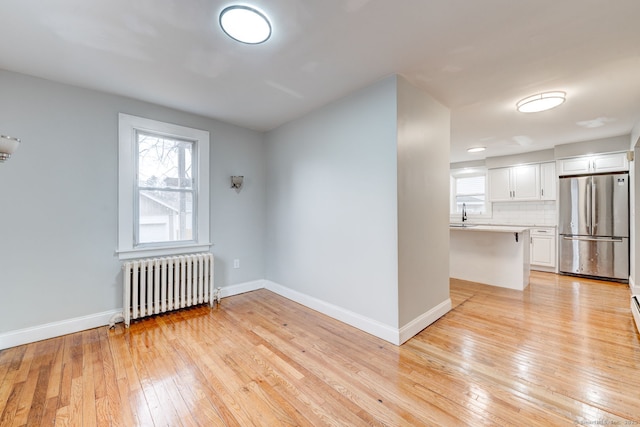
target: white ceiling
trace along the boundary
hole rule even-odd
[[[215,118],[257,130],[269,130],[396,72],[437,98],[452,110],[452,162],[549,148],[559,144],[628,134],[640,118],[640,0],[258,0],[241,2],[257,6],[272,19],[273,37],[264,45],[244,45],[229,39],[217,26],[218,13],[231,2],[212,0],[1,0],[0,5],[0,68],[140,99]],[[520,98],[546,90],[565,90],[569,100],[555,110],[534,114],[516,113],[514,105]],[[471,155],[464,150],[475,145],[488,146],[486,153]]]

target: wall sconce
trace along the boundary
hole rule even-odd
[[[231,176],[231,188],[235,190],[238,194],[242,188],[244,176]]]
[[[0,135],[0,162],[3,162],[11,157],[11,156],[17,149],[20,143],[20,139],[16,138],[10,136]]]

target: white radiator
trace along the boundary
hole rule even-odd
[[[123,268],[124,296],[123,315],[125,326],[129,326],[131,320],[200,304],[208,303],[213,307],[214,301],[219,302],[219,292],[214,291],[213,276],[213,255],[209,253],[198,254],[160,258],[154,258],[135,260],[125,262]]]

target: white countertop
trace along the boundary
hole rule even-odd
[[[456,226],[450,226],[451,231],[457,230],[462,231],[473,231],[480,232],[478,231],[489,232],[520,233],[528,230],[532,227],[512,226],[484,225],[468,224],[464,227]]]

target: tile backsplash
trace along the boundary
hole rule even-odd
[[[556,201],[532,201],[528,202],[494,202],[492,210],[492,218],[481,221],[491,224],[511,224],[524,225],[553,226],[557,226],[556,207]]]

